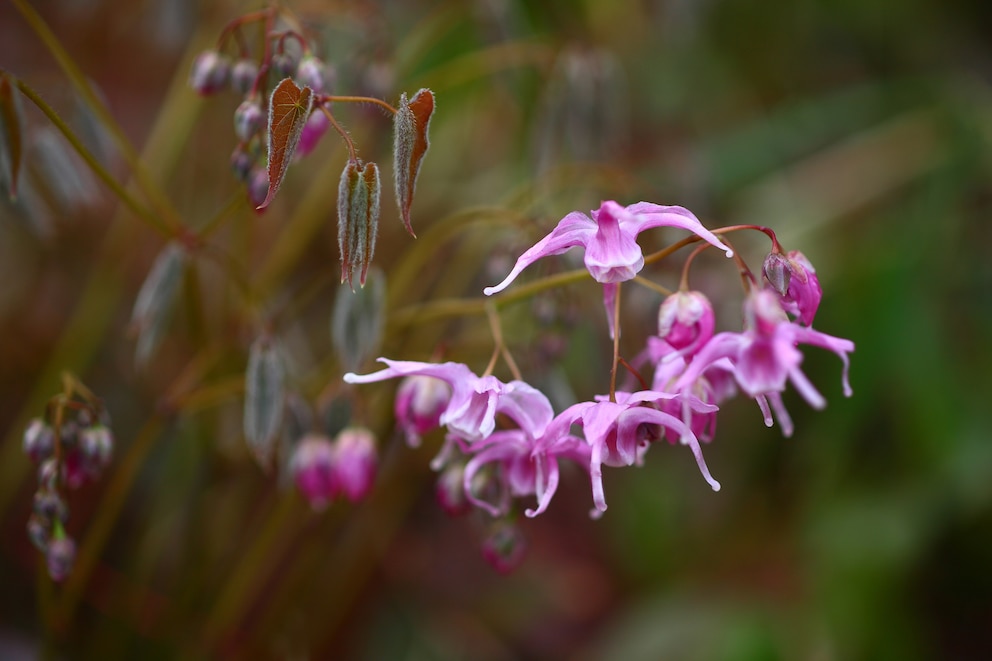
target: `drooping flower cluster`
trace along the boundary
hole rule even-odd
[[[54,581],[62,581],[68,576],[74,563],[76,544],[64,528],[70,512],[65,489],[77,489],[86,483],[97,480],[110,463],[113,452],[114,441],[105,409],[92,393],[67,373],[64,377],[64,392],[51,399],[44,418],[36,418],[29,423],[23,435],[23,451],[37,467],[38,486],[33,499],[34,511],[27,524],[28,536],[39,551],[45,555],[49,574]]]
[[[315,511],[322,511],[341,494],[354,504],[364,499],[370,491],[375,476],[377,461],[376,443],[373,434],[368,429],[353,427],[342,430],[333,441],[324,435],[312,433],[305,436],[297,442],[290,461],[290,469],[297,487]]]
[[[402,377],[395,408],[397,424],[412,446],[433,427],[445,428],[445,445],[431,466],[440,471],[437,497],[446,511],[461,512],[472,505],[507,524],[514,498],[533,499],[525,514],[531,518],[545,511],[558,487],[562,460],[579,466],[590,478],[594,517],[607,510],[601,467],[640,465],[647,451],[658,442],[688,446],[704,479],[715,491],[721,489],[704,462],[701,443],[714,439],[718,406],[740,391],[757,402],[769,427],[776,418],[785,436],[794,430],[780,396],[790,382],[811,406],[822,409],[826,402],[801,371],[801,345],[820,346],[838,355],[843,363],[843,391],[849,397],[848,356],[854,349],[853,342],[816,331],[810,327],[823,294],[812,266],[798,250],[784,255],[769,229],[750,226],[710,232],[688,210],[643,202],[625,207],[609,200],[589,216],[576,212],[567,215],[549,235],[523,253],[502,283],[485,289],[487,296],[501,291],[537,260],[581,245],[585,250],[585,265],[591,276],[603,285],[611,337],[618,331],[620,283],[633,280],[646,264],[636,236],[649,228],[665,226],[689,230],[695,237],[735,258],[746,281],[742,331],[717,333],[714,309],[706,295],[683,286],[664,300],[658,312],[658,329],[634,363],[653,370],[639,391],[615,390],[572,405],[555,415],[546,395],[520,379],[504,382],[489,373],[479,376],[461,362],[433,363],[379,359],[387,368],[370,374],[346,373],[344,380],[355,385]],[[774,244],[759,281],[717,233],[751,228],[769,234]],[[496,559],[515,557],[517,545],[503,553],[486,552]],[[516,538],[501,527],[500,539]],[[621,357],[614,355],[614,370]]]

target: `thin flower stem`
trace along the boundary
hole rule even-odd
[[[349,103],[369,103],[380,106],[394,115],[398,113],[397,109],[386,101],[372,97],[341,95],[326,95],[321,97],[321,101]]]
[[[15,83],[19,90],[42,111],[51,122],[64,136],[80,156],[93,171],[136,216],[143,220],[165,236],[170,236],[176,233],[161,220],[144,207],[112,176],[89,151],[75,134],[50,106],[26,83],[20,79],[14,78]]]
[[[216,231],[223,226],[224,222],[231,218],[235,213],[244,207],[244,194],[242,190],[237,190],[231,197],[229,202],[209,219],[204,225],[196,230],[196,237],[201,241],[206,239]]]
[[[330,112],[324,105],[320,105],[320,109],[325,115],[333,127],[341,136],[345,142],[348,148],[350,160],[357,162],[357,151],[353,142],[347,132],[337,121]]]
[[[619,362],[637,379],[643,390],[648,390],[651,388],[638,370],[637,370],[624,359],[625,358],[619,357]]]
[[[708,244],[703,244],[695,249],[687,258],[683,266],[680,282],[680,291],[688,291],[688,276],[690,267],[695,257],[705,250],[706,248],[713,247]],[[738,253],[734,250],[735,258]]]
[[[667,288],[641,276],[635,276],[634,281],[635,282],[664,296],[670,296],[673,292]]]
[[[499,315],[495,305],[492,301],[487,301],[485,308],[496,348],[503,357],[515,379],[522,380],[522,376],[518,366],[512,356],[505,344],[502,333]]]
[[[613,317],[613,354],[610,379],[610,401],[616,403],[616,390],[617,368],[620,359],[619,352],[620,324],[620,307],[622,283],[617,283],[617,288],[614,302]]]

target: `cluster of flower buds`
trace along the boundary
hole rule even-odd
[[[71,570],[75,554],[75,541],[66,533],[65,524],[69,515],[69,509],[65,496],[65,490],[78,488],[88,481],[95,481],[109,465],[113,451],[113,436],[108,426],[106,412],[98,402],[73,399],[69,390],[75,385],[79,385],[84,399],[93,399],[89,391],[70,378],[66,378],[67,392],[54,397],[50,403],[46,417],[33,419],[25,430],[23,438],[23,451],[37,467],[38,487],[34,495],[34,510],[27,524],[28,537],[46,557],[49,574],[53,580],[63,581]]]
[[[290,460],[290,469],[297,488],[315,511],[323,510],[341,494],[354,504],[364,499],[371,489],[377,466],[376,438],[368,429],[356,427],[348,427],[339,432],[333,441],[325,435],[314,433],[307,434],[297,442]]]
[[[471,505],[492,515],[500,524],[484,554],[499,569],[516,563],[522,545],[510,519],[514,498],[533,497],[537,505],[524,511],[531,518],[546,510],[559,484],[559,461],[575,463],[590,477],[594,517],[607,510],[601,467],[641,465],[649,448],[661,441],[689,448],[704,479],[715,490],[721,489],[703,459],[701,443],[713,440],[719,406],[739,390],[756,401],[768,426],[776,420],[787,437],[794,429],[780,396],[790,382],[811,406],[822,409],[826,402],[802,372],[800,344],[828,349],[843,360],[843,394],[852,394],[847,378],[848,358],[854,343],[813,330],[811,325],[823,293],[810,262],[798,251],[783,254],[771,229],[751,226],[709,231],[687,209],[643,202],[625,207],[609,200],[588,216],[578,212],[569,213],[550,234],[522,254],[504,281],[484,291],[489,296],[507,287],[525,268],[543,257],[560,254],[577,245],[585,249],[585,268],[602,285],[611,338],[619,334],[620,284],[634,279],[646,264],[637,236],[653,227],[673,227],[692,232],[686,243],[703,242],[737,259],[739,271],[747,274],[742,331],[717,333],[713,306],[703,293],[684,286],[664,300],[658,312],[658,334],[650,337],[633,365],[649,365],[653,373],[647,378],[636,372],[640,390],[611,389],[608,393],[572,405],[556,415],[546,395],[520,379],[505,383],[489,373],[479,377],[462,363],[430,363],[381,359],[387,368],[370,374],[345,373],[344,381],[357,384],[403,377],[395,402],[396,423],[412,446],[431,428],[446,428],[445,445],[431,466],[440,471],[438,498],[445,510],[458,513]],[[764,263],[762,277],[755,277],[719,234],[742,229],[760,230],[770,236],[774,247]]]

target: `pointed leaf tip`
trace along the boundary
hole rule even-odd
[[[10,74],[0,71],[0,179],[6,179],[8,194],[11,200],[16,199],[17,191],[17,184],[22,158],[22,140],[23,114],[20,104],[20,97],[15,93]]]
[[[397,203],[406,229],[415,238],[411,223],[410,212],[417,179],[422,160],[429,147],[428,133],[430,121],[435,109],[435,98],[433,92],[426,88],[422,88],[408,100],[405,93],[401,94],[399,105],[394,121],[394,174]]]
[[[299,87],[289,78],[284,78],[273,90],[269,100],[268,117],[268,164],[267,169],[269,185],[266,197],[255,209],[262,210],[268,206],[278,191],[297,147],[313,105],[313,91],[308,87]]]

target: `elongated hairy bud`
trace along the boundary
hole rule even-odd
[[[356,270],[360,272],[359,278],[360,285],[364,287],[369,266],[373,257],[379,219],[381,186],[378,167],[372,162],[364,163],[360,160],[349,160],[342,173],[339,185],[338,200],[338,241],[342,265],[341,282],[347,280],[352,289]]]

